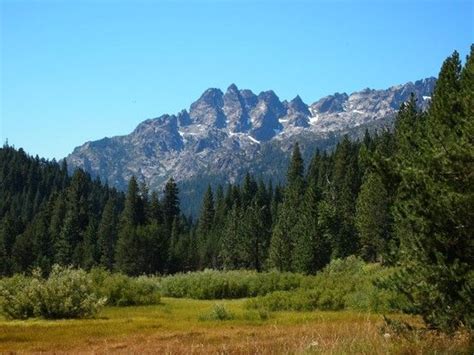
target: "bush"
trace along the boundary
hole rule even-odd
[[[92,279],[84,270],[76,269],[69,267],[63,268],[55,264],[49,277],[41,283],[37,291],[36,301],[37,305],[37,312],[41,317],[54,319],[61,318],[81,318],[94,316],[102,307],[106,303],[106,298],[99,297],[95,291]]]
[[[338,259],[333,261],[322,271],[313,278],[304,279],[299,289],[291,291],[278,291],[253,299],[248,300],[246,304],[247,308],[263,308],[272,311],[290,310],[295,311],[308,311],[317,309],[324,310],[333,310],[348,309],[379,312],[396,311],[401,310],[406,302],[405,298],[401,295],[391,291],[377,287],[375,283],[380,283],[394,273],[395,269],[384,268],[378,264],[367,264],[355,257],[350,257],[346,259]]]
[[[35,315],[36,295],[36,291],[40,285],[40,280],[29,278],[23,275],[16,275],[12,277],[3,279],[0,282],[0,311],[7,317],[13,319],[26,319]]]
[[[154,278],[145,276],[135,277],[130,277],[119,273],[113,274],[103,269],[93,269],[91,272],[92,279],[94,280],[94,286],[98,294],[103,297],[107,298],[107,304],[114,306],[150,305],[160,303],[160,294],[158,288],[158,282]]]
[[[0,284],[0,303],[2,312],[9,318],[22,319],[38,316],[50,319],[65,318],[81,318],[94,316],[105,303],[106,299],[98,296],[94,289],[92,279],[85,271],[66,267],[55,265],[47,279],[42,279],[40,270],[34,271],[31,277],[18,275],[2,280]]]
[[[199,320],[203,321],[210,320],[216,320],[221,321],[226,320],[230,320],[234,318],[234,315],[226,309],[224,305],[220,304],[215,304],[211,311],[206,314],[199,316]]]
[[[312,278],[311,276],[305,276],[301,274],[272,272],[263,273],[259,273],[252,271],[224,271],[206,270],[201,272],[192,272],[184,274],[177,274],[163,278],[160,282],[160,289],[163,295],[171,297],[181,298],[206,299],[226,299],[252,297],[262,295],[279,290],[291,290],[300,287],[304,280]]]

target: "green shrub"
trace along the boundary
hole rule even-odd
[[[298,288],[305,279],[309,279],[312,277],[293,273],[281,273],[275,272],[259,273],[252,271],[224,271],[207,270],[200,272],[194,272],[169,276],[165,277],[160,280],[160,289],[163,295],[171,297],[201,299],[226,299],[252,297],[265,294],[279,290],[290,290]]]
[[[106,299],[99,297],[94,288],[92,278],[83,270],[55,265],[47,279],[42,279],[40,270],[35,270],[32,276],[16,275],[10,278],[3,279],[0,284],[0,302],[2,311],[8,318],[23,319],[35,316],[51,319],[64,318],[81,318],[94,316],[105,303]]]
[[[135,277],[131,277],[118,273],[111,274],[111,273],[102,269],[95,269],[91,271],[91,275],[94,281],[94,286],[98,294],[108,299],[106,304],[116,306],[147,305],[157,304],[160,303],[160,294],[158,288],[158,282],[154,278],[145,276]]]
[[[99,297],[95,291],[92,279],[84,270],[67,267],[61,267],[55,264],[48,278],[43,281],[38,288],[36,295],[36,302],[37,312],[41,317],[54,319],[61,318],[81,318],[94,316],[102,307],[105,303],[107,299]]]
[[[199,320],[203,321],[210,320],[215,320],[219,321],[230,320],[234,318],[233,314],[227,310],[223,304],[215,304],[211,310],[206,314],[199,316]]]
[[[323,270],[313,278],[305,278],[298,289],[290,291],[280,291],[267,294],[267,295],[248,300],[246,304],[248,308],[263,308],[272,311],[290,310],[295,311],[306,311],[318,309],[323,310],[332,310],[349,309],[365,311],[384,312],[401,310],[406,300],[403,296],[394,292],[377,287],[376,284],[382,282],[393,273],[395,269],[385,268],[378,264],[367,264],[355,257],[351,257],[344,259],[338,259],[333,261]]]
[[[26,319],[35,315],[36,295],[36,291],[40,285],[40,280],[22,275],[14,275],[13,277],[5,278],[0,281],[0,310],[6,317],[14,319]]]

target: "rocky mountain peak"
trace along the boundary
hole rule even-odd
[[[305,115],[310,116],[310,112],[307,103],[306,105],[298,94],[297,96],[288,103],[288,109],[293,112],[299,112]]]
[[[281,131],[283,127],[278,119],[286,114],[286,109],[275,93],[271,90],[260,93],[257,97],[257,102],[250,112],[250,119],[252,128],[249,134],[258,141],[268,141]]]
[[[312,111],[320,113],[331,113],[340,112],[344,111],[344,103],[348,100],[349,96],[345,93],[335,93],[335,94],[327,96],[323,98],[311,105]]]
[[[258,101],[258,96],[254,94],[251,90],[245,89],[244,90],[240,90],[241,97],[243,98],[247,111],[249,112],[257,105]]]
[[[232,83],[232,85],[231,83],[227,89],[226,93],[239,93],[239,90],[237,86],[235,85],[237,84]]]
[[[311,115],[307,105],[303,102],[298,94],[295,98],[288,102],[284,100],[283,104],[286,109],[286,115],[279,118],[279,122],[283,124],[284,129],[287,129],[291,127],[309,127],[309,119]]]
[[[245,132],[249,130],[251,125],[250,118],[247,106],[245,100],[242,96],[240,92],[235,84],[231,84],[227,90],[223,98],[224,104],[223,111],[227,119],[227,125],[231,132]]]
[[[212,88],[205,91],[197,101],[190,105],[189,115],[194,122],[201,124],[218,128],[222,128],[226,126],[226,119],[222,109],[224,104],[222,91],[220,89]]]
[[[264,102],[269,109],[276,117],[280,117],[284,115],[286,113],[286,109],[273,90],[269,90],[267,91],[261,92],[258,96],[259,103]]]
[[[206,90],[196,102],[197,103],[204,103],[208,104],[212,106],[222,106],[223,101],[223,93],[220,89],[216,88],[210,88]]]

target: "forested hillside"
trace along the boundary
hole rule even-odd
[[[393,193],[388,186],[387,177],[377,173],[376,166],[393,153],[394,137],[390,132],[385,132],[372,138],[367,134],[363,142],[351,142],[346,136],[333,153],[316,152],[306,170],[298,145],[295,145],[285,187],[273,186],[271,182],[257,181],[248,173],[242,185],[220,186],[214,191],[209,188],[204,198],[199,219],[193,222],[180,214],[179,195],[176,185],[171,178],[162,194],[151,192],[132,177],[126,195],[101,184],[79,169],[69,178],[66,173],[66,166],[27,156],[23,151],[6,146],[2,147],[2,191],[1,222],[2,268],[3,274],[26,271],[39,265],[47,271],[53,263],[70,264],[86,268],[98,265],[132,274],[173,272],[209,268],[237,269],[242,268],[261,270],[275,267],[280,270],[314,273],[334,258],[357,254],[368,260],[389,260],[394,243],[389,216],[389,201]],[[374,230],[370,224],[379,226]]]

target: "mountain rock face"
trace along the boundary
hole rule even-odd
[[[230,85],[224,94],[220,89],[213,88],[206,90],[198,100],[191,104],[189,111],[183,110],[176,115],[165,115],[143,121],[131,134],[88,142],[74,150],[66,159],[70,169],[80,167],[121,189],[125,188],[128,181],[132,175],[145,182],[153,189],[161,189],[170,176],[182,183],[198,180],[202,182],[222,180],[236,181],[247,171],[256,172],[263,176],[271,177],[278,172],[279,166],[284,164],[286,158],[275,158],[279,154],[285,156],[295,141],[299,141],[309,150],[316,148],[331,148],[343,134],[355,135],[362,130],[391,127],[394,115],[402,103],[407,100],[413,91],[421,108],[427,108],[437,79],[429,78],[381,90],[366,89],[351,94],[337,93],[320,99],[308,106],[298,95],[290,101],[281,101],[272,90],[256,94],[249,90],[239,90],[235,84]]]

